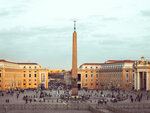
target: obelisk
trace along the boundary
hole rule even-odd
[[[76,21],[74,21],[74,26],[73,39],[73,43],[72,58],[72,97],[77,97],[78,95],[77,79],[77,40],[76,25]]]

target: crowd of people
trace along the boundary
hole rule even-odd
[[[53,101],[62,103],[63,101],[68,102],[72,101],[71,90],[64,84],[57,81],[54,81],[49,84],[51,86],[49,89],[45,89],[43,90],[39,88],[35,89],[30,89],[13,91],[13,90],[10,91],[0,92],[0,98],[6,97],[5,103],[10,103],[10,98],[7,98],[7,96],[10,97],[10,96],[16,98],[16,101],[21,99],[22,100],[23,100],[25,104],[39,102],[52,102],[53,104]],[[131,103],[136,102],[141,102],[143,99],[144,96],[144,100],[149,100],[149,92],[143,92],[145,93],[140,92],[120,90],[119,89],[111,90],[92,90],[84,89],[78,91],[78,96],[77,101],[82,102],[87,102],[92,103],[93,99],[95,103],[100,104],[114,103],[127,100],[130,100]]]

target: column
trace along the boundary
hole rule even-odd
[[[145,86],[144,85],[144,76],[145,72],[142,72],[142,76],[141,80],[142,78],[141,82],[142,82],[141,84],[142,88],[141,86],[142,90]]]
[[[149,81],[150,72],[147,72],[146,75],[146,90],[150,90]]]
[[[140,75],[138,71],[137,74],[137,90],[140,90]]]
[[[134,78],[135,76],[134,81],[134,89],[137,90],[137,73],[138,73],[137,71],[135,75]]]

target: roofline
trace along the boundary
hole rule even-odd
[[[85,64],[81,64],[84,65],[101,65],[105,63],[83,63]]]
[[[85,65],[104,65],[111,64],[124,63],[134,63],[136,61],[134,60],[107,60],[112,62],[108,63],[110,62],[107,63],[107,61],[104,63],[85,63],[80,66]]]
[[[7,61],[3,59],[0,59],[0,62],[4,62],[16,64],[23,65],[39,65],[36,63],[19,63]]]
[[[39,65],[36,63],[18,63],[16,64],[25,65]]]
[[[124,63],[134,63],[136,61],[132,60],[123,60],[117,61],[116,59],[116,61],[109,63],[104,63],[103,65],[111,64]]]

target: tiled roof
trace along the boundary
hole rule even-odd
[[[39,65],[36,63],[18,63],[16,64],[25,65]]]
[[[16,64],[25,65],[39,65],[36,63],[22,63],[10,62],[3,59],[0,59],[0,62],[4,62]]]
[[[122,63],[126,63],[124,62],[129,63],[134,63],[136,61],[132,60],[109,60],[105,62],[104,65],[107,64],[111,64]]]
[[[131,63],[129,62],[134,63],[136,61],[132,60],[109,60],[104,63],[85,63],[81,65],[102,65],[111,64],[122,63],[126,63],[124,62]]]
[[[101,65],[105,63],[83,63],[85,64],[81,64],[84,65]]]
[[[18,64],[14,62],[10,62],[3,59],[0,59],[0,62],[5,62],[9,63]]]

